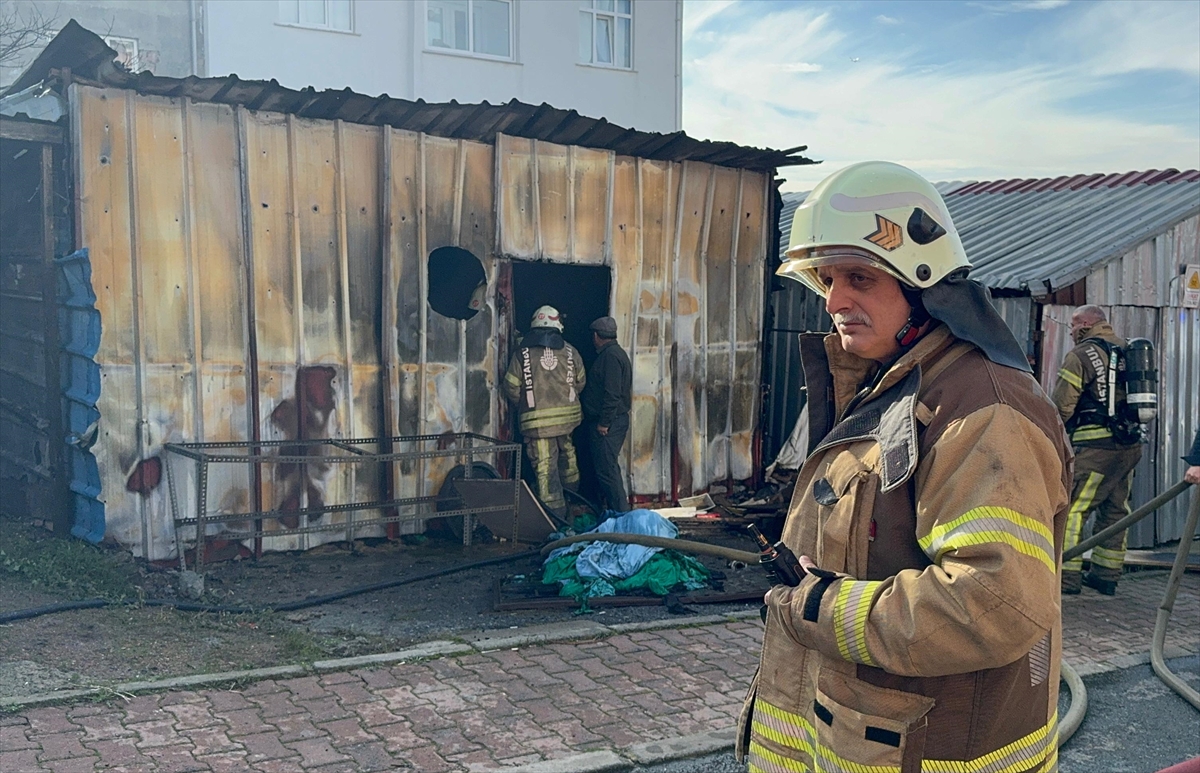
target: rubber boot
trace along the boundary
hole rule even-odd
[[[1090,571],[1082,576],[1082,584],[1094,589],[1103,595],[1110,596],[1116,596],[1117,581],[1105,580],[1097,577]]]
[[[1062,574],[1061,587],[1061,593],[1064,595],[1077,595],[1081,593],[1082,581],[1081,572],[1064,570]]]

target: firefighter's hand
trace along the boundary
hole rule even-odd
[[[1184,478],[1185,481],[1192,484],[1200,484],[1200,465],[1193,465],[1188,468],[1185,473]]]
[[[805,555],[801,555],[797,559],[807,575],[809,570],[817,568],[815,562],[809,557]],[[769,597],[773,588],[764,593],[763,604],[769,604]],[[785,586],[774,586],[777,587],[787,587]]]
[[[610,427],[604,426],[599,426],[598,424],[597,429],[598,434],[602,436],[607,436]]]

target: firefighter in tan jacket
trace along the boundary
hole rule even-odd
[[[1061,637],[1059,594],[1060,557],[1071,476],[1069,447],[1057,412],[1031,375],[1027,360],[978,284],[965,278],[969,263],[940,195],[932,185],[902,166],[869,161],[838,171],[816,187],[796,213],[782,275],[798,279],[823,296],[836,325],[834,334],[802,338],[811,440],[781,537],[809,570],[798,587],[776,586],[769,591],[761,660],[739,723],[738,756],[758,772],[923,773],[1038,773],[1057,770],[1057,699]]]
[[[504,380],[505,395],[516,406],[519,416],[519,426],[527,454],[536,474],[538,498],[557,515],[565,518],[567,511],[563,488],[576,489],[579,479],[579,470],[571,433],[583,421],[579,396],[587,380],[581,354],[562,338],[563,327],[558,310],[544,305],[535,312],[528,331],[510,362]]]
[[[1076,452],[1072,495],[1066,526],[1064,551],[1079,543],[1083,525],[1092,509],[1098,510],[1094,531],[1098,533],[1130,513],[1128,503],[1136,467],[1142,455],[1140,435],[1128,436],[1121,431],[1127,427],[1114,421],[1126,403],[1125,385],[1118,379],[1109,377],[1109,359],[1114,349],[1123,349],[1127,342],[1115,334],[1102,309],[1091,304],[1076,308],[1071,317],[1072,338],[1077,345],[1065,358],[1059,370],[1053,394],[1053,399],[1069,431]],[[1062,593],[1079,594],[1083,583],[1106,595],[1115,595],[1117,584],[1122,574],[1126,547],[1126,533],[1121,531],[1092,549],[1090,572],[1082,575],[1082,555],[1063,564]],[[1109,415],[1109,393],[1110,388],[1114,415]]]

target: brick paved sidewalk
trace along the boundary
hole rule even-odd
[[[702,627],[619,634],[598,640],[530,646],[376,668],[259,682],[241,689],[178,691],[95,704],[38,708],[0,717],[0,770],[6,773],[95,771],[319,771],[323,773],[409,769],[429,772],[485,770],[728,728],[734,723],[761,642],[761,625],[752,621],[718,623]],[[1128,576],[1115,599],[1088,592],[1065,600],[1066,658],[1082,670],[1103,670],[1148,650],[1154,617],[1166,580],[1165,572]],[[1200,576],[1188,575],[1177,602],[1169,644],[1192,651],[1200,650]]]

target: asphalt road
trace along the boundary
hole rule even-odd
[[[1060,752],[1060,773],[1152,773],[1200,754],[1200,713],[1159,680],[1149,665],[1144,665],[1084,678],[1088,693],[1089,709],[1081,727]],[[745,773],[746,767],[737,764],[728,752],[705,757],[636,769],[636,773]],[[1168,666],[1195,688],[1200,689],[1200,655],[1168,661]],[[1064,684],[1059,716],[1066,714],[1068,700]]]

